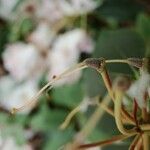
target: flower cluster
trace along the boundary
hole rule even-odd
[[[13,107],[19,107],[28,103],[31,98],[38,93],[41,81],[48,82],[55,76],[59,75],[65,70],[76,64],[80,61],[81,54],[84,53],[91,54],[94,49],[94,43],[91,34],[87,32],[86,28],[74,25],[74,20],[77,20],[88,13],[94,10],[99,5],[93,0],[45,0],[32,0],[34,1],[27,0],[23,1],[13,0],[0,0],[0,28],[1,26],[1,21],[5,23],[9,26],[8,39],[1,52],[0,77],[0,107],[5,113],[9,114]],[[19,146],[17,145],[15,139],[11,136],[7,136],[9,137],[0,139],[0,146],[2,150],[7,150],[12,149],[16,150],[20,149],[25,150],[32,150],[30,143]],[[65,78],[56,83],[55,86],[59,87],[63,85],[69,85],[74,83],[80,79],[82,72],[77,72],[67,78]],[[28,105],[29,106],[22,111],[21,110],[19,115],[29,115],[37,103]]]
[[[88,33],[84,29],[78,28],[73,28],[63,33],[58,32],[66,26],[61,25],[58,30],[55,27],[57,23],[59,24],[68,16],[77,16],[82,14],[87,13],[96,8],[96,2],[89,0],[88,1],[82,0],[75,1],[57,0],[30,1],[25,1],[18,3],[15,1],[9,1],[0,0],[0,15],[3,19],[8,20],[11,24],[14,21],[22,20],[21,19],[19,14],[21,13],[23,18],[29,18],[37,21],[37,24],[33,30],[26,36],[24,41],[16,41],[12,43],[6,43],[4,51],[2,55],[4,69],[10,74],[4,76],[0,78],[1,86],[1,92],[4,93],[0,95],[0,104],[6,109],[10,111],[10,109],[13,105],[15,106],[21,105],[21,103],[24,103],[37,92],[39,80],[44,76],[46,76],[46,80],[50,81],[53,76],[58,75],[71,66],[78,63],[81,53],[91,53],[94,48],[94,44],[92,39]],[[63,79],[56,84],[58,86],[65,84],[70,84],[78,81],[81,75],[81,72],[78,72],[68,78]],[[5,88],[8,91],[2,92]],[[32,110],[31,108],[27,110]]]

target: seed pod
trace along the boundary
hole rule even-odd
[[[99,71],[102,71],[105,64],[105,59],[103,58],[89,58],[84,61],[84,62],[87,66],[95,69]]]
[[[143,59],[137,58],[128,58],[127,61],[128,59],[128,64],[135,67],[139,68],[143,67],[144,61]]]

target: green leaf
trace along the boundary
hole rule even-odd
[[[119,145],[115,144],[117,145],[112,145],[104,147],[102,150],[111,150],[109,149],[114,150],[121,150],[119,149],[123,150],[126,150],[130,147],[127,145],[121,145],[123,144]]]
[[[9,116],[8,114],[4,113],[1,112],[0,115],[0,122],[2,126],[1,134],[2,138],[6,138],[11,136],[14,137],[14,138],[17,143],[17,144],[21,145],[25,143],[26,142],[26,138],[24,132],[22,120],[25,117],[21,117],[21,115],[15,116],[17,117]]]
[[[10,25],[9,37],[8,37],[10,42],[13,42],[24,39],[32,30],[34,26],[33,20],[32,20],[29,18],[24,18],[20,20],[17,20],[15,23],[11,24]]]
[[[53,130],[57,130],[67,114],[63,111],[59,110],[60,109],[50,110],[45,104],[43,105],[42,105],[38,113],[36,113],[36,115],[32,117],[31,121],[30,123],[32,128],[36,131],[44,131]]]
[[[14,124],[12,123],[20,124],[18,125],[24,126],[28,123],[29,119],[29,115],[27,114],[16,114],[16,115],[9,117],[8,121],[9,121],[10,124]]]
[[[137,1],[125,0],[105,0],[103,4],[98,10],[98,12],[99,16],[103,17],[105,20],[114,19],[120,21],[127,21],[134,20],[137,14],[143,10],[143,6],[139,3]]]
[[[150,38],[150,16],[149,16],[145,14],[142,14],[138,15],[136,23],[136,27],[138,32],[146,39],[144,40],[149,40]]]
[[[23,37],[29,34],[33,28],[33,21],[31,19],[27,18],[25,19],[24,19],[21,25],[21,29],[20,30],[22,37]]]
[[[102,79],[100,74],[96,71],[92,69],[87,69],[86,71],[85,69],[84,76],[85,83],[84,87],[86,88],[84,88],[85,92],[88,96],[92,97],[103,94],[106,90],[105,91],[104,83]]]
[[[17,144],[21,145],[26,143],[26,139],[25,135],[24,131],[25,132],[22,126],[16,124],[12,125],[6,124],[3,129],[2,131],[1,129],[1,134],[2,138],[6,138],[11,136],[12,137],[14,138],[17,143]]]
[[[117,30],[104,30],[101,32],[100,32],[98,41],[97,42],[96,49],[93,56],[99,57],[99,56],[107,58],[115,58],[120,57],[118,58],[135,57],[140,57],[144,56],[145,48],[143,39],[141,38],[139,34],[134,31],[130,29],[119,29]]]
[[[0,116],[0,121],[3,125],[4,124],[8,123],[8,119],[9,119],[8,115],[6,113],[2,113],[1,111]]]
[[[134,31],[130,29],[121,29],[119,30],[104,30],[100,33],[99,40],[98,38],[96,49],[93,55],[93,57],[103,57],[107,59],[118,59],[132,57],[137,57],[141,58],[144,57],[145,53],[145,45],[144,41],[140,35]],[[121,64],[113,64],[109,69],[114,72],[129,72],[129,68],[127,65]]]
[[[62,147],[69,142],[70,142],[74,135],[74,133],[73,129],[70,128],[64,131],[54,131],[50,133],[49,132],[49,137],[45,145],[43,150],[56,150],[60,148],[61,147]]]
[[[80,82],[70,85],[66,85],[61,87],[55,88],[52,92],[52,96],[55,102],[58,104],[64,105],[72,108],[76,106],[82,101],[84,92],[83,91],[83,86],[82,82]]]
[[[111,137],[109,133],[110,132],[105,132],[101,129],[96,128],[90,135],[88,139],[91,143],[92,142],[103,140],[109,139]]]

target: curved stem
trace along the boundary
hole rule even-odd
[[[78,106],[72,110],[66,118],[64,122],[61,124],[60,129],[64,130],[69,124],[74,115],[80,111],[80,105]]]
[[[120,132],[125,135],[134,135],[138,133],[133,129],[129,130],[128,130],[124,128],[121,117],[121,113],[122,101],[123,93],[121,91],[117,90],[116,91],[115,95],[116,94],[114,109],[115,118],[116,124]]]
[[[113,101],[114,102],[115,102],[115,98],[112,86],[112,83],[106,68],[104,66],[103,71],[99,71],[99,73],[100,73],[102,77],[106,87],[110,96]],[[131,124],[135,124],[134,118],[131,116],[130,115],[127,111],[126,113],[126,111],[123,107],[121,111],[121,112],[125,118],[126,119],[128,120],[126,121],[133,123]]]
[[[46,89],[49,88],[51,89],[56,82],[61,79],[67,76],[68,76],[73,73],[77,71],[81,70],[88,67],[86,65],[83,61],[83,63],[80,63],[76,65],[71,68],[68,69],[58,76],[54,77],[56,78],[51,78],[53,79],[44,86],[44,87],[39,90],[39,92],[28,101],[24,105],[17,108],[13,108],[11,112],[11,114],[15,114],[17,112],[22,110],[31,105],[35,104],[38,100],[39,98]]]

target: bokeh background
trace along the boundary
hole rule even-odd
[[[150,52],[150,0],[31,0],[0,0],[0,150],[56,150],[73,139],[76,133],[85,125],[89,117],[95,109],[95,106],[85,108],[74,117],[68,128],[62,131],[59,127],[64,120],[67,114],[74,108],[79,105],[81,101],[86,101],[98,95],[103,96],[106,91],[102,80],[98,74],[91,69],[77,72],[68,77],[57,82],[52,90],[47,90],[40,98],[36,106],[29,105],[28,108],[13,116],[9,113],[13,107],[23,106],[31,97],[37,93],[40,88],[52,79],[53,75],[58,75],[70,67],[89,57],[102,57],[109,59],[135,57],[140,57],[149,56]],[[106,114],[99,123],[92,133],[87,139],[88,143],[108,138],[118,133],[114,120]],[[133,70],[126,65],[112,65],[108,67],[113,78],[118,74],[122,74],[134,75]],[[110,150],[124,149],[126,150],[128,146],[128,142],[119,145],[115,145],[104,148]],[[92,150],[98,150],[101,148],[96,148]]]

